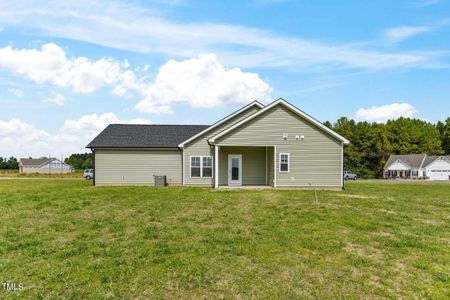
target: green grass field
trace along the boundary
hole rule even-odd
[[[139,187],[94,188],[89,181],[54,179],[0,179],[0,282],[22,283],[25,289],[16,292],[0,290],[0,298],[110,298],[133,299],[162,298],[318,298],[322,299],[425,298],[442,299],[450,297],[450,184],[411,184],[349,183],[345,191],[318,191],[319,203],[315,205],[313,191],[274,190],[216,191],[206,188],[173,187],[162,189]]]

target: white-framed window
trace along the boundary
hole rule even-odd
[[[191,156],[190,159],[190,177],[193,178],[211,178],[212,176],[212,157],[210,156]]]
[[[289,171],[290,167],[289,165],[290,161],[290,157],[289,153],[280,153],[279,156],[279,172],[284,173],[290,172]]]

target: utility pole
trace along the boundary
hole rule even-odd
[[[50,157],[51,159],[51,154],[49,153],[48,163],[49,167],[49,177],[51,177],[51,162]]]
[[[63,155],[61,155],[61,176],[63,173],[63,165],[64,167],[63,162]]]

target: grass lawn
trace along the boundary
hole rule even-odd
[[[206,188],[175,187],[160,189],[145,187],[92,187],[89,181],[52,179],[0,179],[0,282],[22,283],[25,288],[21,292],[0,291],[0,298],[120,298],[124,299],[167,298],[367,298],[425,298],[442,299],[450,296],[450,184],[412,184],[348,183],[346,191],[318,191],[319,203],[314,205],[314,191],[276,190],[216,191]]]

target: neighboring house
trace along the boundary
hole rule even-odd
[[[55,158],[49,158],[44,157],[35,159],[31,158],[21,158],[19,162],[19,173],[29,173],[60,174],[64,174],[74,172],[74,168],[71,166]]]
[[[435,180],[450,180],[450,156],[428,156],[425,154],[412,154],[408,155],[391,155],[384,167],[384,178],[413,178]]]
[[[196,125],[135,125],[113,124],[105,128],[88,146],[94,153],[95,185],[139,185],[152,184],[154,180],[153,175],[166,175],[168,184],[217,187],[222,186],[320,187],[340,189],[343,185],[343,145],[350,143],[346,139],[284,100],[280,98],[265,107],[256,100],[210,126]]]

